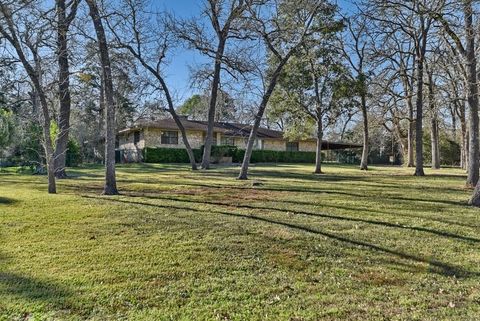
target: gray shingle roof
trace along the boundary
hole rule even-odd
[[[252,126],[247,124],[220,122],[215,122],[214,127],[214,132],[220,132],[227,136],[244,137],[248,137],[250,133]],[[137,122],[134,126],[122,130],[118,133],[125,133],[145,128],[155,128],[169,130],[178,130],[178,126],[173,119],[170,118],[166,119],[161,119],[152,121],[150,120],[142,120]],[[203,121],[189,120],[183,117],[182,116],[181,121],[186,130],[192,130],[206,132],[207,130],[207,122]],[[336,149],[359,148],[363,145],[344,142],[340,142],[322,141],[322,149]],[[259,127],[257,137],[261,139],[267,138],[272,139],[283,139],[284,134],[282,131],[267,129],[268,128]],[[304,139],[307,141],[316,141],[315,137],[308,139]]]

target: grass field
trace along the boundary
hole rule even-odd
[[[59,195],[47,195],[45,177],[16,174],[12,170],[0,173],[0,320],[350,320],[480,320],[480,210],[465,205],[471,191],[464,189],[465,177],[462,171],[452,168],[428,173],[424,178],[412,177],[412,169],[375,167],[366,174],[353,167],[327,165],[323,176],[311,175],[311,165],[255,166],[249,182],[235,180],[239,168],[224,168],[195,173],[182,166],[134,165],[118,167],[120,196],[106,197],[100,195],[102,187],[102,169],[97,167],[71,170],[72,178],[59,182]]]

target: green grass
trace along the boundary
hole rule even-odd
[[[205,172],[190,172],[186,166],[132,165],[117,168],[121,196],[105,197],[100,195],[102,187],[102,168],[94,167],[69,171],[73,178],[59,182],[59,195],[47,195],[45,177],[16,174],[11,171],[0,173],[0,320],[360,320],[480,320],[480,210],[469,207],[465,203],[471,191],[464,188],[465,175],[458,169],[427,171],[428,177],[412,177],[412,169],[375,167],[366,174],[353,167],[326,165],[326,175],[315,176],[308,165],[254,166],[250,177],[261,185],[235,180],[238,168],[223,168]]]

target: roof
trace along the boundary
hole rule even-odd
[[[214,131],[223,133],[225,136],[248,137],[252,128],[252,125],[247,124],[223,122],[214,122]],[[178,130],[178,126],[172,118],[168,118],[151,121],[143,120],[136,122],[134,126],[119,131],[119,133],[126,133],[145,128],[154,128],[168,130]],[[180,119],[186,130],[207,132],[208,121],[189,120],[185,117],[181,117]],[[260,127],[258,130],[257,137],[261,139],[269,138],[270,139],[284,139],[284,132]],[[363,145],[344,142],[338,142],[322,141],[322,149],[336,149],[359,148]],[[316,141],[315,137],[314,138],[305,139],[305,141]]]
[[[214,122],[214,131],[223,133],[227,136],[235,136],[248,137],[250,133],[252,126],[247,124],[220,122]],[[165,119],[161,119],[152,121],[141,120],[135,123],[134,126],[122,130],[118,133],[125,133],[144,128],[152,128],[178,130],[178,126],[173,119],[169,118]],[[186,130],[194,130],[206,132],[208,123],[207,121],[203,121],[189,120],[182,116],[180,119]],[[273,130],[261,127],[258,131],[258,137],[262,138],[283,139],[283,132],[281,131]]]

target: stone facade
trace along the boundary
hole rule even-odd
[[[308,141],[300,141],[299,144],[299,151],[312,152],[316,152],[316,145],[317,145],[316,141],[310,140]]]
[[[119,149],[132,150],[145,148],[145,136],[143,132],[144,131],[140,131],[140,139],[138,143],[136,145],[134,142],[134,132],[130,132],[122,135],[119,135],[118,139]]]
[[[286,140],[278,139],[264,139],[263,148],[265,150],[281,151],[285,151],[286,149]]]
[[[162,144],[161,139],[163,130],[154,128],[146,128],[138,131],[139,135],[139,141],[134,144],[134,130],[128,133],[120,134],[118,138],[118,150],[120,150],[122,156],[125,161],[141,161],[141,152],[145,147],[156,148],[185,148],[180,131],[178,131],[178,144]],[[270,150],[277,151],[286,151],[286,140],[282,139],[275,139],[263,138],[258,139],[254,149]],[[190,144],[193,149],[199,149],[204,144],[206,133],[199,131],[195,131],[187,130],[187,136]],[[312,140],[299,142],[299,151],[316,152],[316,141]],[[245,149],[247,144],[248,138],[244,137],[232,137],[235,145],[240,149]],[[217,144],[222,143],[223,134],[218,132],[214,132]]]
[[[162,144],[161,140],[161,136],[163,131],[159,129],[155,129],[149,128],[151,129],[145,129],[144,133],[145,139],[145,146],[152,148],[185,148],[185,146],[180,131],[178,131],[178,144]],[[203,145],[204,139],[203,132],[199,131],[187,131],[187,138],[190,144],[193,149],[199,148]]]

